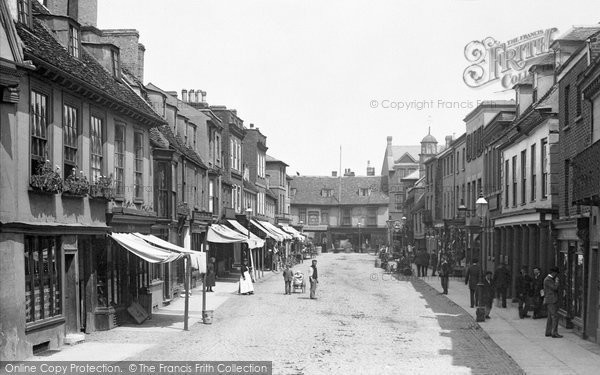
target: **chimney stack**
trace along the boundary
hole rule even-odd
[[[189,92],[188,98],[187,102],[191,102],[190,103],[194,101],[195,94],[195,90],[193,89],[192,88]]]
[[[332,171],[331,174],[332,172],[332,177],[337,177],[337,171]]]
[[[368,161],[367,168],[367,176],[375,176],[375,168],[370,165],[370,161]]]
[[[250,123],[250,128],[253,129],[254,128],[254,124],[252,123]]]
[[[181,93],[182,95],[182,100],[183,102],[187,102],[188,100],[188,91],[186,89],[182,89]]]
[[[195,103],[201,103],[200,97],[201,99],[201,89],[200,91],[199,89],[195,91],[195,100],[194,98]]]
[[[446,148],[449,148],[451,144],[453,141],[453,136],[451,135],[449,135],[445,137],[445,144]]]

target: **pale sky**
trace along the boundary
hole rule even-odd
[[[448,109],[448,101],[475,104],[480,100],[513,98],[514,94],[497,83],[478,89],[469,88],[463,81],[463,72],[469,63],[464,56],[464,48],[470,41],[493,37],[502,42],[541,29],[558,28],[557,37],[572,26],[589,25],[600,23],[600,0],[509,0],[499,1],[477,0],[387,0],[383,1],[269,0],[254,1],[246,0],[99,0],[98,28],[134,28],[140,31],[140,41],[146,46],[144,83],[152,82],[165,90],[200,89],[207,91],[208,103],[237,109],[246,126],[253,122],[267,137],[268,154],[289,164],[289,175],[326,175],[339,168],[339,149],[342,145],[342,169],[350,168],[359,175],[365,175],[368,159],[380,174],[387,136],[392,135],[394,145],[418,144],[431,125],[431,132],[442,144],[446,135],[461,135],[465,130],[463,119],[470,110],[462,108]],[[392,109],[390,102],[434,103],[429,108]],[[377,108],[372,108],[372,100],[377,101]]]

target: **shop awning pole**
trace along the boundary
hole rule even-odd
[[[203,249],[205,256],[206,260],[205,258],[206,269],[204,273],[203,279],[202,294],[202,308],[203,320],[204,318],[204,314],[206,310],[206,275],[208,271],[208,257],[207,246],[208,228],[207,231],[204,237],[203,244]]]
[[[191,257],[189,254],[184,257],[185,267],[185,295],[184,318],[184,331],[188,331],[189,308],[189,291],[190,287],[191,265]]]

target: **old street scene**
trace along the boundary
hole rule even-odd
[[[0,0],[0,373],[102,374],[598,374],[600,359],[600,3],[590,0],[487,3],[479,0],[381,1],[282,1]]]

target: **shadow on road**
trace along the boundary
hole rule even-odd
[[[472,369],[473,373],[514,374],[524,374],[524,372],[511,357],[500,348],[479,325],[470,314],[452,301],[417,277],[406,277],[400,276],[400,280],[404,279],[410,282],[436,316],[441,329],[441,335],[451,340],[451,349],[440,350],[439,354],[452,356],[453,365]],[[489,371],[481,371],[482,367]]]

